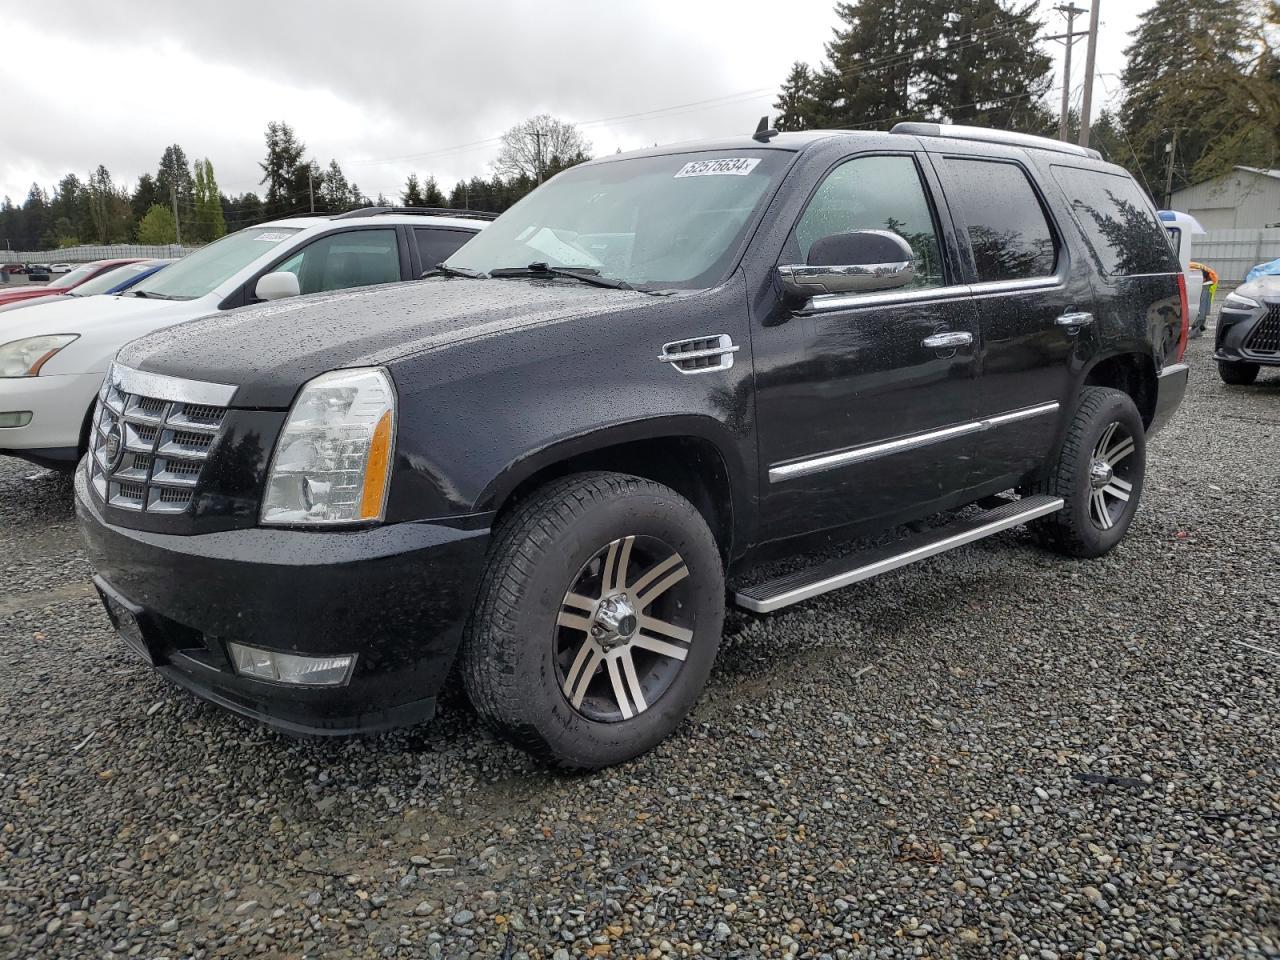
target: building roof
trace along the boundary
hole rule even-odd
[[[1236,165],[1234,169],[1248,172],[1276,179],[1280,179],[1280,168],[1259,168],[1241,165]]]

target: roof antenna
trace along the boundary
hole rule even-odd
[[[779,131],[769,126],[769,118],[767,115],[761,118],[755,131],[751,138],[762,143],[767,143],[769,140],[778,135]]]

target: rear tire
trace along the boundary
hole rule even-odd
[[[1219,374],[1223,382],[1229,385],[1249,385],[1255,382],[1260,370],[1260,364],[1235,361],[1220,361],[1218,363]]]
[[[1089,386],[1083,387],[1077,409],[1056,460],[1050,466],[1046,478],[1031,487],[1031,492],[1059,497],[1065,502],[1062,510],[1034,522],[1032,526],[1044,546],[1069,556],[1085,558],[1099,557],[1112,549],[1124,536],[1135,513],[1140,498],[1145,471],[1145,429],[1136,407],[1128,394],[1109,388]]]
[[[595,769],[625,761],[652,748],[678,726],[701,694],[718,648],[723,623],[725,592],[720,551],[701,513],[675,491],[647,479],[611,473],[576,474],[547,484],[509,514],[497,528],[461,653],[461,672],[467,692],[479,715],[502,737],[547,762],[564,768]]]

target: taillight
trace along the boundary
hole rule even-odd
[[[1185,274],[1180,271],[1177,275],[1177,282],[1181,311],[1181,328],[1176,353],[1175,362],[1181,362],[1184,357],[1188,342],[1189,328],[1189,310],[1187,286]]]

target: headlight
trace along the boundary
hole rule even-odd
[[[318,376],[305,385],[293,405],[277,443],[268,477],[261,517],[262,524],[277,525],[312,524],[341,524],[382,519],[389,479],[395,422],[395,392],[388,374],[378,367],[332,371]]]
[[[60,334],[31,337],[7,343],[0,347],[0,377],[12,378],[36,376],[43,365],[59,351],[79,337],[74,334]]]
[[[1256,301],[1250,298],[1235,293],[1231,293],[1226,296],[1223,306],[1227,308],[1232,308],[1246,310],[1250,310],[1259,308],[1260,304]]]

